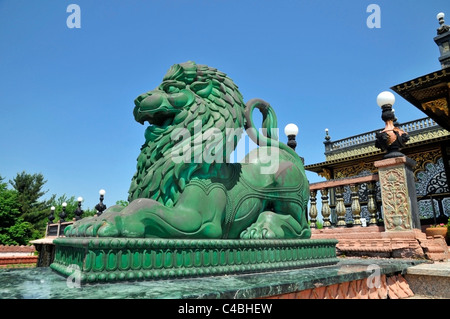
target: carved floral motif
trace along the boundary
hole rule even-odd
[[[407,183],[405,173],[403,167],[399,166],[400,167],[392,167],[388,169],[380,169],[379,173],[381,188],[383,194],[382,199],[385,224],[386,230],[407,230],[412,229],[409,213],[409,201],[406,183]]]

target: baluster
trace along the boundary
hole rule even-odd
[[[353,222],[354,227],[356,225],[360,226],[361,225],[360,216],[361,209],[359,199],[359,195],[358,191],[359,189],[359,185],[357,184],[352,184],[350,185],[351,191],[351,197],[352,201],[351,205],[351,209],[354,221]]]
[[[368,199],[367,208],[370,214],[369,225],[370,226],[376,226],[377,224],[376,214],[377,212],[377,205],[375,197],[376,189],[376,183],[374,182],[369,182],[367,183],[368,193]]]
[[[331,208],[329,207],[328,194],[328,189],[326,188],[320,190],[322,195],[321,197],[322,201],[322,207],[321,211],[323,219],[323,226],[324,228],[329,227],[331,227],[330,218],[331,212]]]
[[[311,190],[310,193],[310,209],[309,213],[310,219],[310,228],[317,228],[316,222],[318,220],[316,219],[318,214],[316,203],[316,197],[317,191],[315,190]]]
[[[343,196],[344,188],[341,186],[339,186],[335,188],[336,194],[336,206],[335,208],[337,216],[337,227],[346,226],[345,218],[346,210]]]

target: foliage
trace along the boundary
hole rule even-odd
[[[314,223],[316,224],[316,228],[318,229],[322,229],[323,227],[323,223],[318,220]],[[308,221],[309,226],[311,223],[311,221]]]
[[[34,232],[32,224],[24,220],[21,216],[20,206],[18,200],[19,195],[17,191],[7,189],[7,184],[2,182],[4,178],[0,176],[0,244],[7,245],[27,245]]]
[[[450,245],[450,218],[449,218],[447,223],[446,225],[447,229],[447,233],[446,237],[447,245]]]
[[[442,223],[435,225],[430,225],[430,228],[443,228],[447,227],[447,225]]]
[[[43,201],[39,199],[48,192],[43,190],[43,185],[47,182],[42,174],[29,174],[24,171],[22,173],[18,173],[14,179],[9,181],[11,185],[17,192],[17,201],[19,205],[20,214],[24,221],[30,223],[33,229],[32,232],[33,233],[32,238],[35,239],[42,237],[45,232],[46,218],[47,212],[55,195],[54,195],[48,200]]]
[[[40,198],[48,192],[42,189],[46,182],[42,174],[29,174],[24,171],[22,173],[18,173],[14,179],[8,182],[14,189],[7,189],[7,183],[3,182],[4,178],[0,175],[0,244],[9,245],[28,245],[30,240],[37,239],[44,237],[48,218],[51,212],[50,206],[55,206],[55,218],[52,222],[58,222],[60,218],[59,215],[62,211],[62,203],[67,202],[65,221],[71,221],[75,216],[75,211],[78,206],[78,202],[73,195],[70,199],[65,194],[57,198],[53,195],[47,200],[40,200]],[[92,216],[96,213],[96,209],[83,209],[82,217]]]

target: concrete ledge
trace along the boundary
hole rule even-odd
[[[427,275],[406,274],[405,278],[414,294],[424,296],[436,298],[443,298],[450,299],[450,276],[436,276],[427,274]],[[446,271],[449,272],[449,270]]]
[[[430,263],[426,263],[415,266],[408,268],[406,274],[411,275],[422,275],[440,277],[446,277],[450,279],[450,262],[446,262]]]
[[[49,244],[53,244],[53,240],[60,237],[54,236],[49,236],[47,237],[31,241],[29,242],[35,245]]]

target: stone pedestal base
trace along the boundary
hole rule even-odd
[[[51,236],[40,239],[31,241],[30,243],[32,243],[36,248],[36,249],[39,253],[39,257],[37,262],[36,267],[49,267],[52,262],[53,262],[55,253],[55,247],[53,243],[53,240],[58,237]]]
[[[84,283],[173,278],[218,275],[237,273],[253,273],[277,270],[333,265],[337,263],[336,252],[337,239],[305,240],[187,240],[153,239],[101,238],[58,238],[53,241],[56,246],[55,260],[50,267],[61,274],[72,277],[78,282]]]
[[[420,229],[420,221],[418,212],[417,199],[414,179],[413,168],[416,164],[415,161],[405,156],[398,157],[386,159],[374,162],[374,166],[378,168],[383,210],[385,231],[399,231],[416,229]]]

